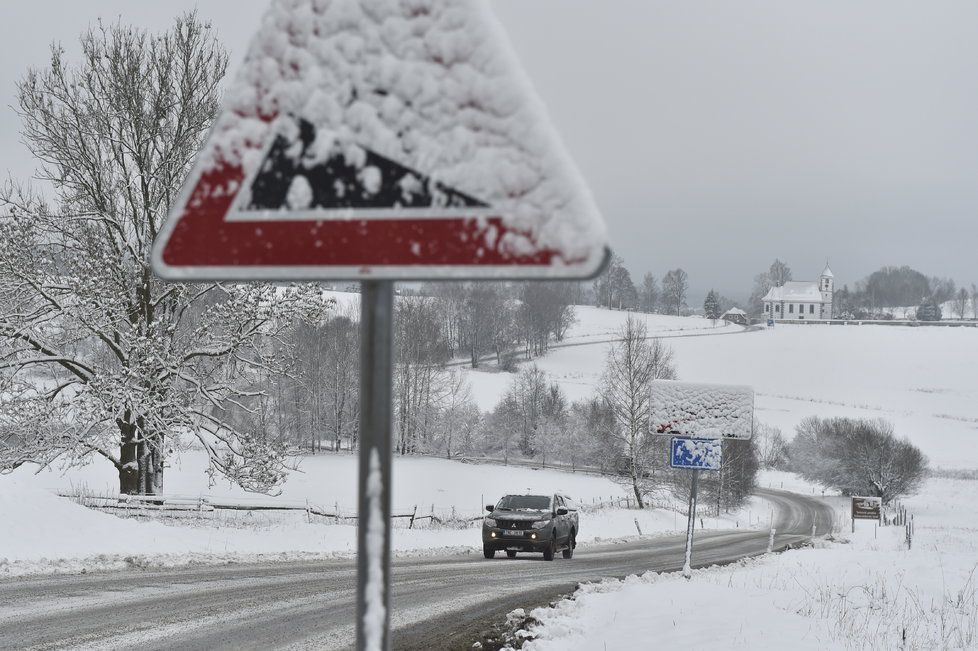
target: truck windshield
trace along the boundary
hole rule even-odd
[[[497,509],[504,510],[546,510],[550,508],[551,497],[547,496],[526,495],[522,496],[511,495],[502,498],[497,505]]]

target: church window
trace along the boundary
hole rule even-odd
[[[813,304],[812,303],[809,307],[809,314],[814,314],[815,309],[815,305]]]
[[[789,304],[789,313],[794,313],[794,304]]]

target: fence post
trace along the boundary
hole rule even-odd
[[[642,535],[642,531],[639,524],[637,517],[635,519],[634,517],[634,522],[639,535]]]
[[[410,519],[409,525],[409,529],[413,529],[413,524],[414,524],[417,512],[417,505],[415,505],[414,508],[413,512]]]
[[[340,524],[340,513],[338,505],[338,501],[337,500],[334,504],[334,508],[335,520],[336,524]]]
[[[775,535],[777,530],[773,528],[770,531],[769,541],[768,543],[767,552],[770,553],[773,551]]]

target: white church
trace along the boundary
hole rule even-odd
[[[834,289],[834,275],[827,264],[817,281],[789,281],[778,287],[772,287],[763,298],[764,312],[765,318],[777,321],[806,320],[826,320],[832,318],[833,293]]]

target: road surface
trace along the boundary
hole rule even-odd
[[[349,649],[354,638],[355,560],[194,567],[181,569],[30,578],[0,581],[0,649],[200,649]],[[539,606],[574,590],[578,582],[645,572],[679,570],[683,564],[684,536],[667,536],[620,544],[580,546],[573,560],[542,561],[538,556],[486,560],[474,555],[396,559],[393,566],[393,643],[395,648],[466,649],[488,627],[514,608]],[[785,492],[765,490],[758,493],[776,505],[777,547],[800,544],[810,537],[813,521],[821,534],[830,530],[834,517],[832,508],[819,500]],[[736,530],[698,532],[693,561],[696,566],[727,562],[766,551],[768,532]]]

